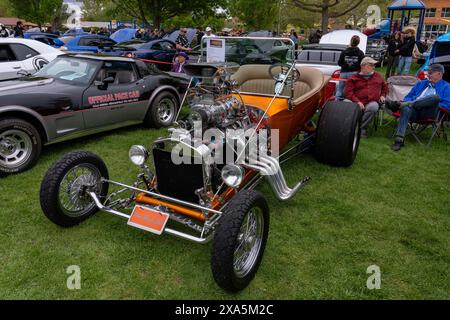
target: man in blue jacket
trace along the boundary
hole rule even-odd
[[[415,121],[423,119],[434,119],[439,111],[439,106],[443,107],[450,110],[450,87],[449,83],[442,79],[445,72],[444,66],[440,64],[433,64],[428,67],[428,79],[419,82],[415,85],[404,99],[403,102],[389,101],[386,102],[386,107],[394,112],[400,110],[400,117],[398,126],[396,132],[394,143],[391,148],[395,151],[399,151],[404,144],[404,139],[409,121]]]

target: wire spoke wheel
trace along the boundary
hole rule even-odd
[[[235,292],[243,289],[249,284],[256,274],[263,257],[266,242],[268,237],[269,221],[269,211],[267,203],[264,197],[259,192],[252,190],[243,190],[234,196],[225,208],[222,216],[216,229],[212,247],[211,267],[214,279],[220,287],[228,291]]]
[[[246,216],[244,222],[241,227],[237,239],[237,246],[234,255],[234,262],[233,264],[236,275],[240,278],[245,277],[252,269],[258,256],[261,246],[263,236],[264,224],[264,218],[261,209],[257,208],[253,208]]]
[[[64,227],[71,227],[83,221],[98,211],[98,207],[88,193],[94,191],[100,202],[104,201],[108,192],[108,183],[105,182],[109,177],[107,168],[102,159],[93,153],[81,151],[76,151],[67,154],[53,163],[47,172],[41,184],[40,193],[40,201],[42,210],[49,220],[58,225]]]
[[[88,164],[82,164],[70,169],[62,179],[59,189],[59,204],[68,216],[77,217],[92,209],[95,205],[92,199],[87,193],[88,190],[99,194],[101,187],[101,175],[97,167]]]

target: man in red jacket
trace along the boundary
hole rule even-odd
[[[386,83],[380,74],[375,71],[375,65],[377,61],[369,57],[365,57],[361,62],[361,68],[360,72],[351,76],[347,81],[345,85],[344,96],[348,99],[355,103],[357,103],[363,112],[361,124],[361,137],[367,137],[367,129],[378,111],[379,107],[379,103],[384,103],[387,92],[387,87]]]

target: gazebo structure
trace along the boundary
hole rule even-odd
[[[423,25],[424,20],[425,16],[426,5],[420,0],[395,0],[388,8],[388,17],[391,22],[391,31],[393,28],[397,30],[402,31],[402,29],[410,24],[411,15],[412,11],[419,11],[419,19],[416,36],[416,40],[419,41],[422,33]],[[397,26],[394,25],[394,17],[396,11],[401,11],[401,19],[399,25]]]

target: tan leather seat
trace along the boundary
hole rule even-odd
[[[251,92],[272,95],[274,94],[275,80],[270,76],[269,71],[270,65],[242,65],[236,73],[232,75],[232,79],[237,80],[240,90],[243,92]],[[297,104],[313,95],[323,87],[326,82],[322,73],[320,70],[314,68],[304,67],[298,67],[297,69],[300,73],[300,79],[294,85],[294,104]],[[283,91],[283,96],[290,96],[290,87],[286,86]],[[274,70],[275,73],[282,70],[279,68]]]

